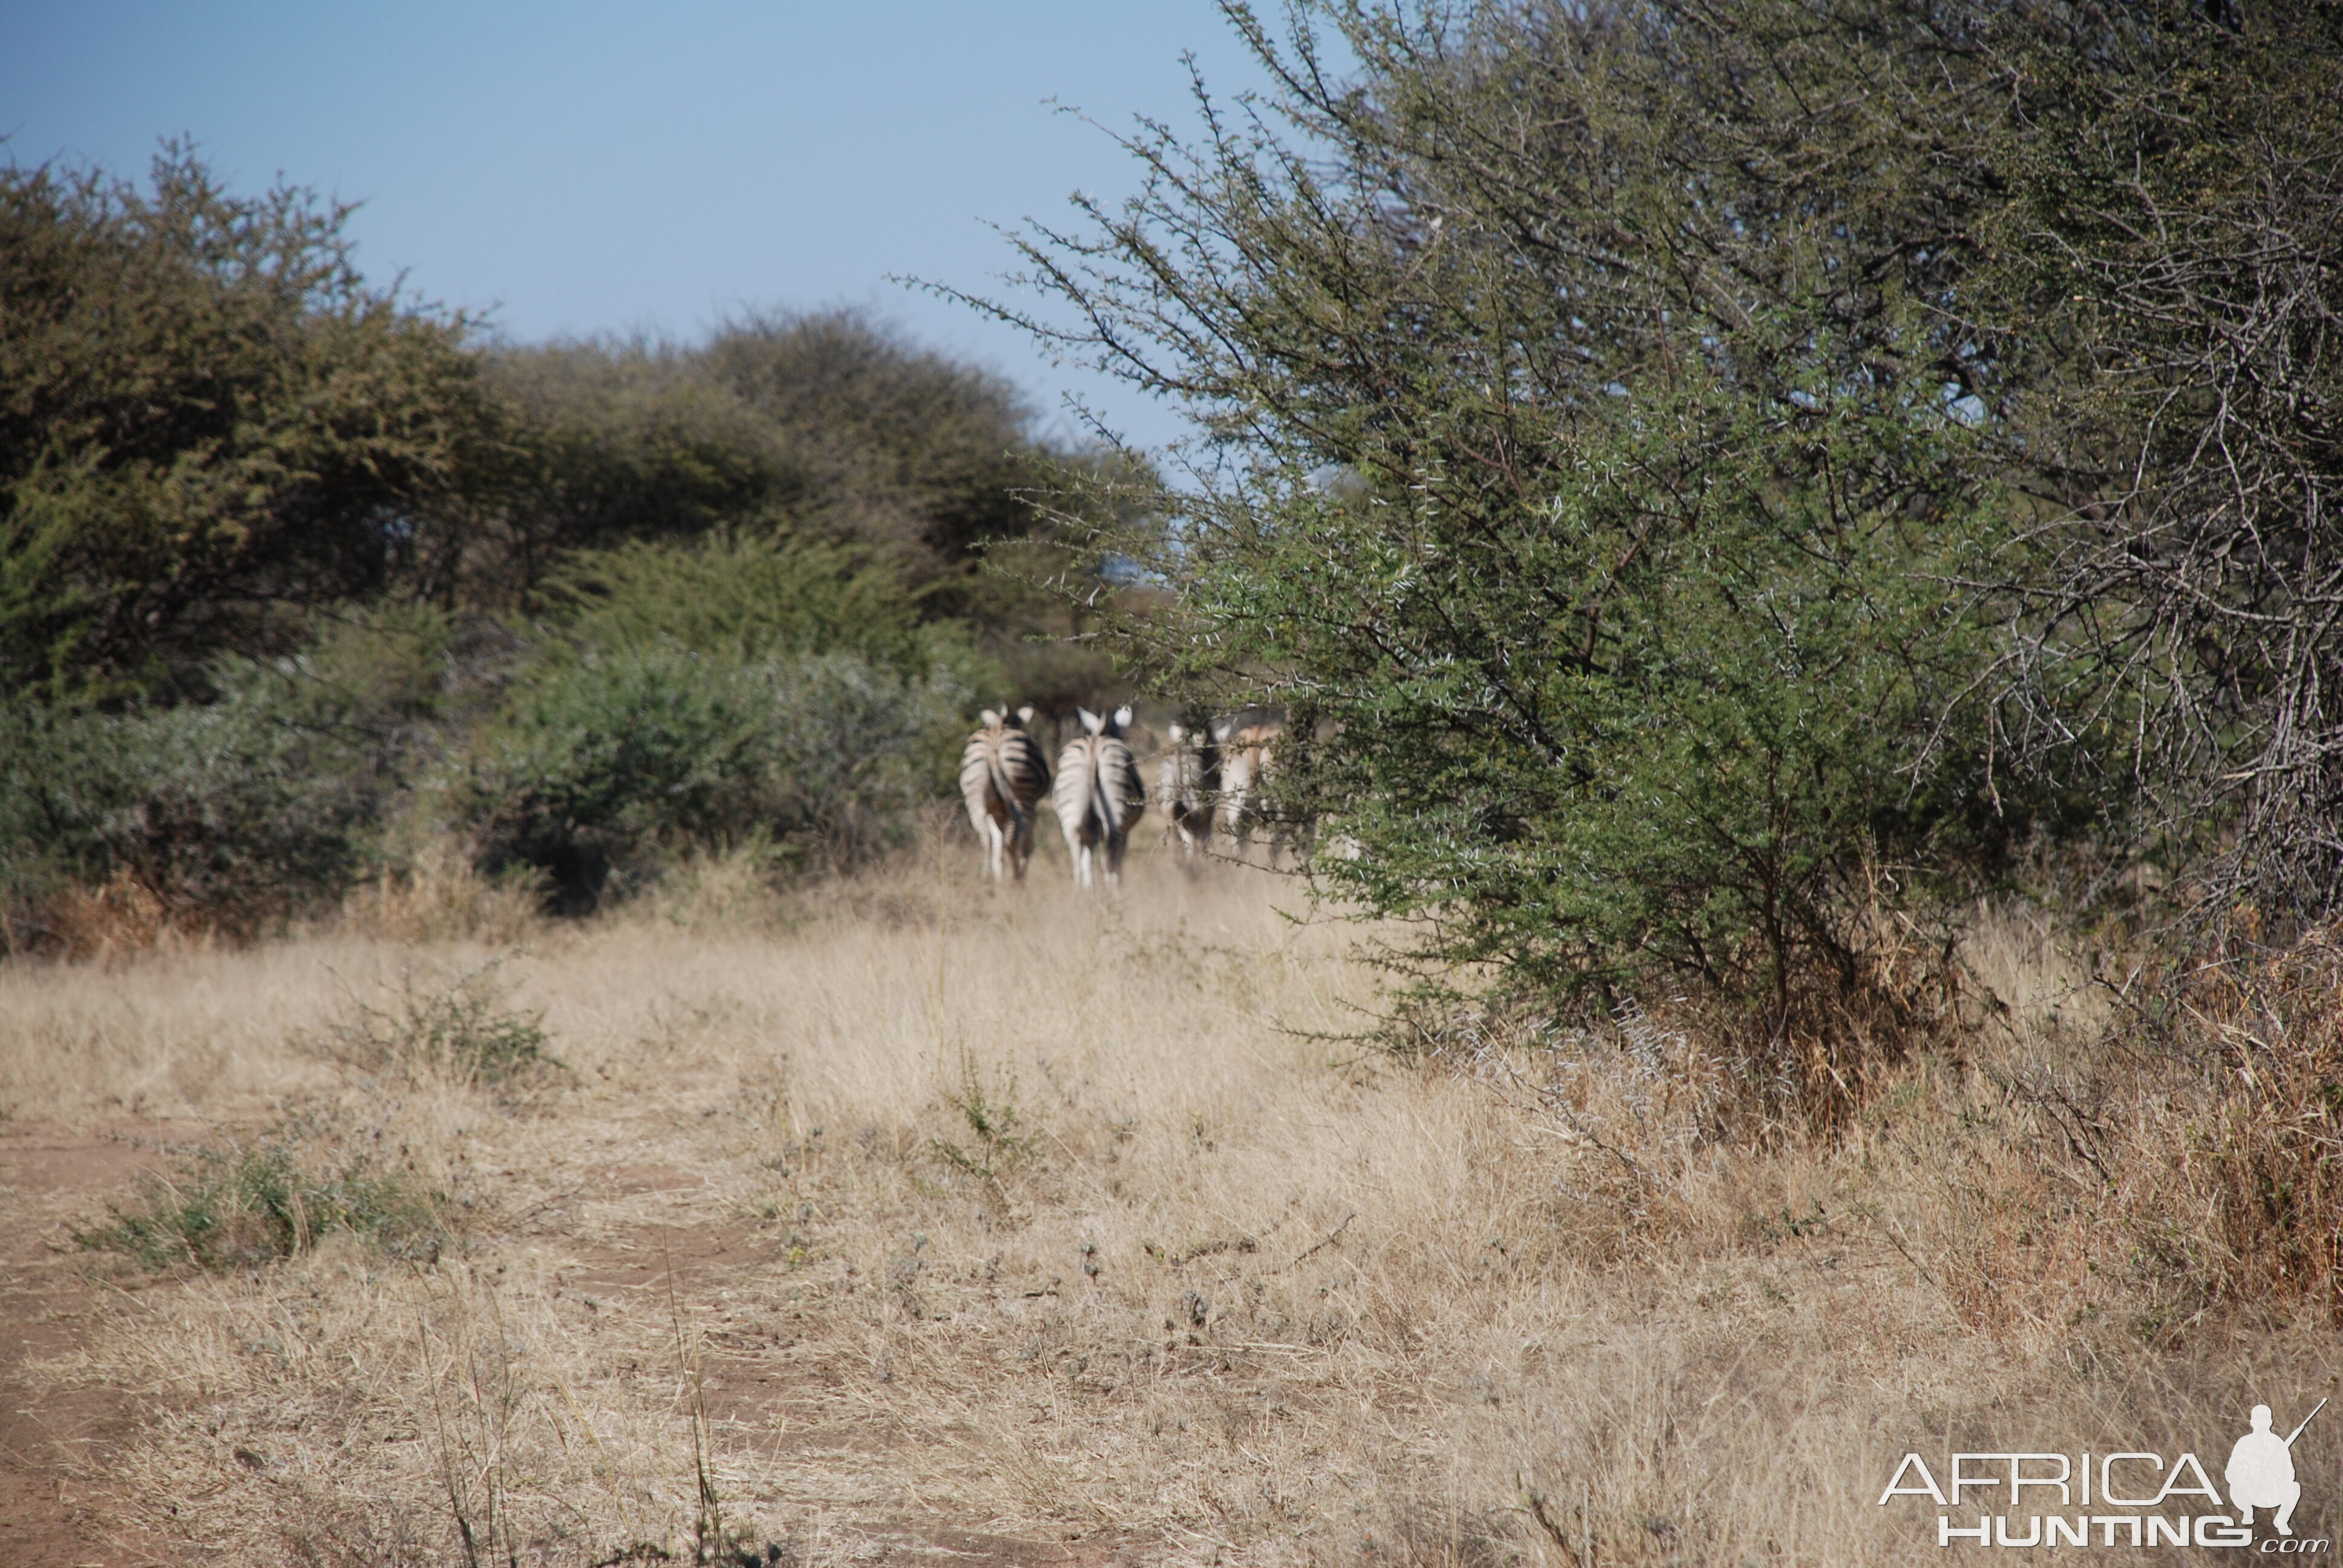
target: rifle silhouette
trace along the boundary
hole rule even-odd
[[[2329,1401],[2323,1397],[2318,1403],[2310,1413],[2285,1440],[2288,1448]]]

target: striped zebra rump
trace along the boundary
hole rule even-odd
[[[1032,712],[1027,708],[1013,719],[989,709],[983,712],[984,726],[970,737],[964,749],[959,782],[970,822],[988,848],[987,874],[997,879],[1005,867],[1021,879],[1032,849],[1032,809],[1050,789],[1051,773],[1040,746],[1020,726]]]
[[[1284,739],[1285,719],[1282,709],[1251,707],[1213,726],[1212,733],[1221,753],[1221,782],[1218,826],[1236,842],[1241,855],[1257,828],[1266,825],[1272,829],[1270,859],[1273,866],[1287,839],[1286,825],[1271,816],[1265,790],[1277,765],[1277,752]]]
[[[1054,802],[1080,886],[1091,886],[1103,859],[1103,874],[1110,883],[1118,881],[1130,830],[1145,810],[1145,792],[1135,758],[1121,737],[1131,716],[1127,707],[1109,719],[1077,709],[1087,733],[1074,738],[1061,751],[1055,783]]]
[[[1170,747],[1159,765],[1156,803],[1165,820],[1165,837],[1176,838],[1184,854],[1194,855],[1207,850],[1213,825],[1214,797],[1221,787],[1219,750],[1208,729],[1190,729],[1175,722],[1169,727]]]

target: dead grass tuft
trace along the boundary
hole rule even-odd
[[[542,876],[483,876],[464,846],[450,838],[428,839],[407,857],[404,867],[385,866],[372,883],[353,891],[343,900],[343,927],[389,941],[407,943],[478,942],[505,947],[526,941],[539,930],[546,892]]]
[[[353,996],[343,1013],[326,1023],[314,1039],[317,1052],[357,1072],[508,1092],[546,1087],[569,1072],[568,1068],[547,1052],[542,1010],[520,1011],[507,1006],[507,991],[498,977],[509,954],[482,962],[437,984],[419,980],[412,970],[404,970],[379,1007]]]
[[[2320,927],[2280,950],[2200,966],[2176,986],[2162,1027],[2148,1033],[2162,1057],[2151,1076],[2177,1111],[2164,1118],[2172,1181],[2138,1216],[2148,1242],[2169,1270],[2190,1280],[2205,1301],[2299,1301],[2343,1319],[2343,933]],[[2079,1142],[2103,1142],[2109,1118],[2104,1091],[2066,1109]]]
[[[59,895],[53,910],[43,921],[49,949],[59,958],[84,960],[146,951],[159,945],[174,930],[162,900],[137,881],[124,869],[106,882],[94,887],[70,886]]]
[[[789,904],[780,890],[782,877],[772,845],[753,841],[724,851],[695,851],[662,873],[656,883],[635,897],[628,919],[658,920],[693,931],[740,931],[774,929],[787,923]]]

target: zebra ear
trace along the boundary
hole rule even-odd
[[[1225,743],[1233,727],[1232,719],[1214,722],[1211,727],[1211,733],[1215,743]]]
[[[1171,741],[1176,744],[1182,741],[1184,738],[1183,727],[1176,721],[1168,726],[1168,735]]]
[[[1017,710],[1017,718],[1021,725],[1031,725],[1036,714],[1036,709],[1029,704],[1020,707]]]
[[[1128,729],[1133,719],[1132,709],[1127,705],[1118,709],[1113,717],[1113,725],[1115,732],[1119,734]]]
[[[980,719],[983,725],[989,728],[998,725],[1002,722],[1002,715],[990,709],[980,709]]]
[[[1092,735],[1099,735],[1103,729],[1104,721],[1101,716],[1092,713],[1085,708],[1078,707],[1077,711],[1081,722],[1087,732]]]

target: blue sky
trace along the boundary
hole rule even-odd
[[[888,274],[917,275],[982,292],[1014,259],[985,223],[1059,217],[1075,188],[1119,196],[1135,183],[1131,165],[1101,131],[1047,106],[1053,98],[1120,129],[1138,112],[1187,121],[1186,50],[1218,92],[1259,85],[1258,72],[1208,0],[1024,0],[1005,4],[485,4],[33,3],[0,1],[0,132],[18,162],[64,156],[141,175],[162,136],[186,134],[239,190],[286,179],[366,204],[351,224],[367,275],[478,311],[512,338],[638,329],[689,337],[740,307],[874,305],[924,341],[993,366],[1026,387],[1053,420],[1061,393],[1080,392],[1135,439],[1154,445],[1177,432],[1176,416],[1107,382],[1051,366],[1017,333],[887,283]]]

